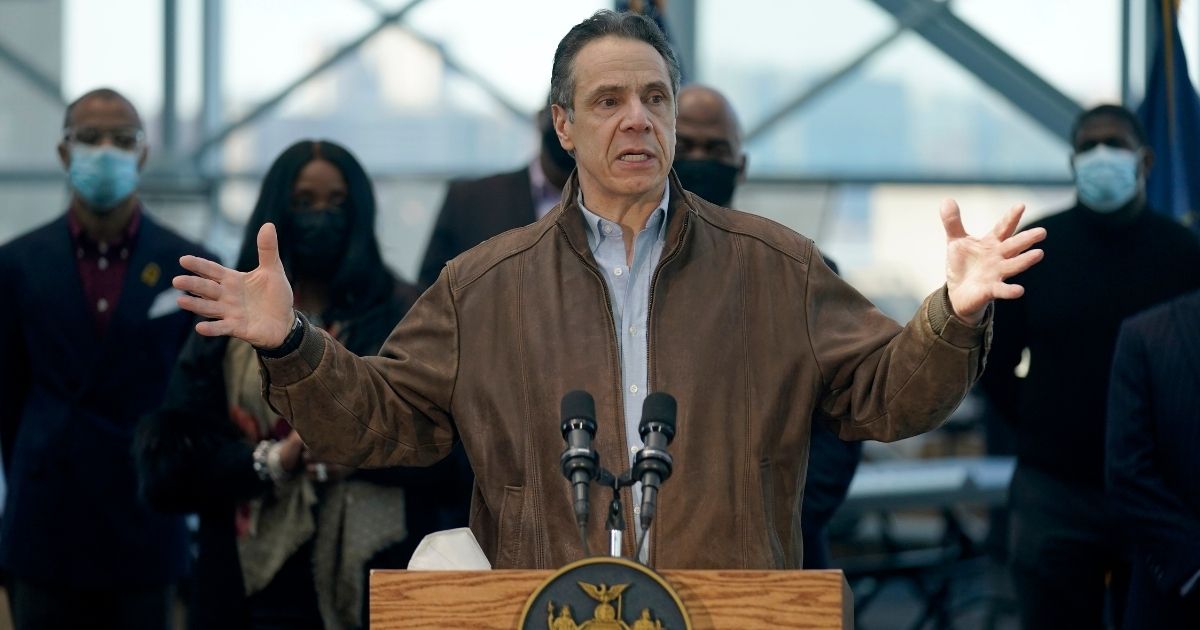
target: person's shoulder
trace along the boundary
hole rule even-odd
[[[1200,290],[1194,290],[1143,310],[1127,318],[1122,325],[1123,330],[1128,334],[1146,335],[1162,329],[1166,325],[1175,317],[1180,316],[1182,320],[1190,322],[1200,318]]]
[[[533,223],[504,232],[489,239],[459,255],[446,264],[451,277],[451,290],[457,290],[467,286],[504,262],[532,248],[553,232],[557,213],[552,213]]]
[[[1144,211],[1146,224],[1163,235],[1178,241],[1194,249],[1200,249],[1200,239],[1194,230],[1169,216],[1148,208]]]
[[[1073,207],[1055,211],[1021,226],[1020,229],[1022,231],[1038,227],[1046,228],[1048,232],[1053,228],[1067,226],[1077,223],[1078,219],[1077,207]]]
[[[16,236],[0,246],[0,255],[8,256],[21,254],[30,251],[41,251],[48,239],[59,237],[66,237],[67,230],[65,213],[42,224]]]
[[[764,217],[747,212],[724,207],[713,204],[688,191],[686,201],[699,222],[725,234],[735,235],[755,240],[778,254],[807,265],[813,250],[813,240],[783,225]]]
[[[147,238],[147,244],[159,251],[179,256],[190,255],[216,260],[215,254],[209,251],[200,244],[181,235],[171,227],[154,218],[148,212],[143,212],[141,219],[142,223],[141,229]]]
[[[528,185],[529,179],[529,166],[524,166],[516,170],[492,174],[479,177],[454,179],[449,183],[448,192],[458,194],[485,193],[500,188],[512,186],[516,182]]]

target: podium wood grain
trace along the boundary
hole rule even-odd
[[[684,570],[660,572],[674,588],[687,608],[695,630],[753,630],[773,628],[828,629],[854,628],[852,596],[841,571],[708,571]],[[370,627],[377,630],[402,628],[412,630],[463,628],[510,630],[516,629],[525,603],[534,590],[554,573],[550,571],[506,571],[472,572],[446,571],[372,571],[370,581]]]

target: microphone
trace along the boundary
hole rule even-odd
[[[597,452],[591,447],[596,430],[594,398],[584,390],[571,390],[561,399],[561,430],[567,446],[559,460],[563,474],[569,481],[572,487],[574,514],[582,533],[587,524],[589,511],[589,489],[591,481],[598,475],[599,459]]]
[[[639,432],[645,445],[636,456],[633,471],[634,478],[642,482],[642,496],[640,512],[640,520],[643,538],[655,515],[657,492],[661,484],[670,477],[674,463],[667,449],[675,434],[677,406],[675,399],[667,393],[655,392],[648,395],[644,402]]]

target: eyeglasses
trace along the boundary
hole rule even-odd
[[[106,137],[110,139],[113,146],[123,150],[133,150],[145,143],[145,133],[140,129],[132,127],[105,129],[92,127],[64,128],[64,137],[66,141],[92,146],[100,145]]]

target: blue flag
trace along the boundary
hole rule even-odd
[[[1138,110],[1138,116],[1145,127],[1150,145],[1154,150],[1156,159],[1147,181],[1147,199],[1151,208],[1173,217],[1194,230],[1200,231],[1197,213],[1200,208],[1200,100],[1190,80],[1184,51],[1176,23],[1178,2],[1174,0],[1151,0],[1158,8],[1159,35],[1153,64],[1144,99]]]

